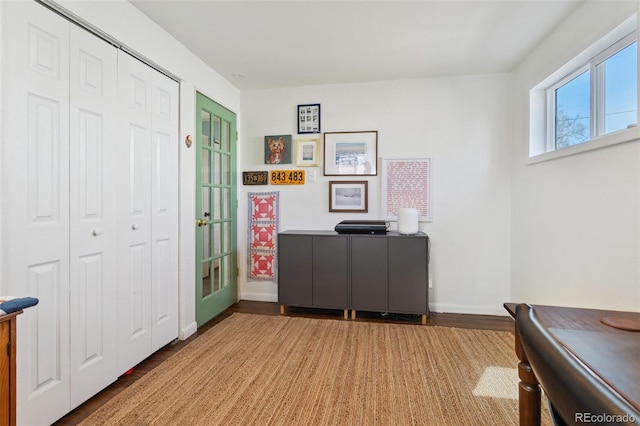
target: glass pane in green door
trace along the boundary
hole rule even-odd
[[[230,143],[229,145],[230,137],[230,126],[229,122],[223,120],[222,124],[222,128],[221,137],[222,141],[221,146],[221,150],[228,152],[230,151]]]
[[[201,133],[202,131],[201,142],[202,146],[210,146],[211,134],[211,114],[208,112],[203,110],[201,113]]]
[[[204,184],[211,183],[211,164],[210,149],[203,148],[201,154],[201,169],[202,183]]]
[[[216,116],[214,116],[213,121],[213,134],[214,138],[213,139],[215,144],[220,144],[221,137],[220,133],[221,129],[220,124],[220,118]]]

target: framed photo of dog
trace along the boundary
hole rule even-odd
[[[292,135],[272,135],[270,136],[265,136],[264,141],[264,154],[265,164],[292,164]]]

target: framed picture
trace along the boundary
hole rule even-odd
[[[329,181],[329,212],[351,212],[368,213],[368,181]]]
[[[324,135],[324,176],[377,176],[377,131],[363,131],[361,132],[326,132]]]
[[[321,123],[320,104],[306,104],[304,105],[298,105],[298,134],[319,133],[321,132]]]
[[[320,138],[302,138],[296,140],[296,166],[317,167],[319,163],[319,150]]]
[[[292,135],[274,135],[272,136],[265,136],[265,146],[264,150],[265,156],[265,164],[292,164],[291,156],[292,148],[291,150],[292,139]]]
[[[382,159],[382,183],[381,204],[384,220],[397,221],[399,208],[414,208],[418,210],[419,220],[428,222],[432,221],[431,184],[431,158],[403,158],[399,159]]]

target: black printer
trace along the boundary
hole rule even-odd
[[[386,234],[389,226],[388,222],[377,220],[344,220],[335,226],[334,230],[340,234]]]

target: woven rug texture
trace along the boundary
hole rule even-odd
[[[512,391],[497,380],[494,396],[489,371],[509,371],[517,366],[512,333],[429,326],[234,313],[187,345],[180,351],[113,398],[86,419],[81,425],[454,425],[518,425],[517,377],[513,377]],[[544,414],[543,423],[548,425],[548,415]]]

